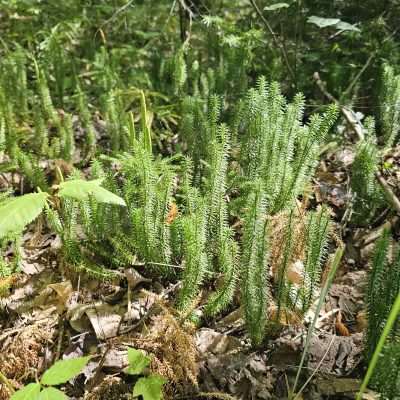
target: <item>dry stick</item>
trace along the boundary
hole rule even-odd
[[[273,40],[275,45],[281,52],[283,56],[287,69],[293,80],[295,82],[296,78],[292,68],[291,67],[285,47],[283,43],[278,37],[273,30],[267,19],[264,16],[262,12],[256,3],[255,0],[250,0],[250,2],[252,6],[266,27],[270,34]]]
[[[378,181],[386,195],[387,199],[395,210],[399,213],[400,213],[400,201],[396,195],[394,194],[389,185],[383,177],[379,171],[375,173],[375,176]]]
[[[374,242],[379,238],[381,237],[383,230],[387,229],[391,229],[394,225],[398,223],[399,219],[398,215],[396,215],[378,227],[373,230],[367,235],[362,238],[362,245],[365,246]]]
[[[365,139],[364,138],[363,128],[360,122],[355,116],[353,111],[340,104],[340,103],[333,95],[328,92],[324,83],[320,78],[319,73],[315,72],[313,76],[314,79],[321,92],[324,94],[327,99],[333,102],[338,105],[342,113],[346,120],[349,124],[354,132],[355,132],[359,140]]]

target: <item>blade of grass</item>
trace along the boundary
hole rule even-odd
[[[297,400],[299,399],[302,392],[306,389],[308,385],[319,370],[323,362],[327,356],[334,342],[335,338],[334,334],[323,356],[318,364],[310,376],[304,384],[296,394],[293,400]]]
[[[311,338],[313,332],[321,309],[325,299],[327,293],[331,285],[339,265],[344,252],[344,246],[340,246],[336,251],[332,263],[332,265],[325,283],[322,289],[313,320],[309,327],[307,334],[306,340],[301,359],[297,372],[292,392],[289,396],[289,398],[293,399],[297,396],[295,391],[297,387],[300,376],[310,344]]]
[[[372,376],[376,366],[379,357],[382,351],[385,341],[391,330],[400,312],[400,292],[395,301],[388,318],[383,331],[380,337],[370,362],[365,376],[360,389],[357,395],[356,400],[361,400],[364,392]]]

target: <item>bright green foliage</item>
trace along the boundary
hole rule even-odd
[[[9,240],[15,242],[15,249],[14,266],[7,265],[2,261],[0,265],[0,274],[8,277],[19,265],[18,236],[30,222],[39,216],[44,209],[50,225],[61,238],[63,245],[63,252],[65,260],[76,267],[85,265],[81,245],[82,239],[78,234],[77,226],[80,222],[84,227],[98,230],[99,226],[94,225],[97,219],[93,218],[87,205],[90,203],[94,204],[99,208],[103,206],[125,206],[124,200],[113,193],[101,187],[102,179],[87,181],[76,179],[63,182],[59,185],[60,189],[57,195],[62,199],[60,209],[56,209],[48,204],[49,194],[45,192],[33,193],[9,199],[5,198],[0,204],[0,249],[4,248]],[[92,273],[104,278],[109,277],[106,270],[97,267],[93,263],[86,268]],[[107,220],[102,219],[103,223]]]
[[[47,81],[47,79],[44,72],[40,70],[36,63],[36,69],[37,89],[39,96],[42,112],[46,120],[49,120],[55,123],[59,123],[59,118],[55,109],[53,103]]]
[[[39,156],[44,156],[48,153],[49,147],[49,133],[47,128],[46,123],[43,117],[40,109],[38,105],[35,105],[34,110],[34,147],[36,151]]]
[[[382,87],[380,99],[381,106],[380,109],[380,119],[382,127],[382,134],[385,148],[389,148],[397,141],[400,129],[400,75],[396,75],[393,68],[386,64],[383,69],[382,82]]]
[[[184,267],[182,286],[179,296],[178,305],[179,309],[184,310],[189,308],[198,293],[201,284],[205,276],[207,270],[208,264],[206,249],[206,211],[204,202],[200,197],[197,201],[196,210],[191,214],[182,218],[181,224],[182,234],[183,259]]]
[[[371,385],[375,388],[382,394],[384,399],[397,400],[400,389],[400,342],[398,340],[386,344],[378,362],[372,378]]]
[[[96,135],[91,115],[88,106],[88,101],[87,97],[80,87],[78,87],[77,100],[78,98],[77,104],[80,116],[82,127],[85,131],[85,136],[86,144],[85,142],[86,157],[89,161],[95,154],[96,150]]]
[[[25,153],[18,149],[15,153],[15,158],[18,166],[18,170],[22,173],[30,184],[31,188],[36,189],[38,188],[43,191],[48,191],[48,185],[47,180],[42,168],[40,167],[37,159],[33,156]]]
[[[218,123],[220,118],[221,108],[221,100],[217,95],[211,95],[206,102],[202,98],[196,97],[186,97],[182,103],[182,113],[184,116],[181,126],[181,132],[183,140],[187,143],[189,156],[193,159],[194,171],[194,176],[197,183],[204,170],[204,165],[201,161],[211,161],[210,149],[212,150],[211,144],[216,142],[217,138]]]
[[[376,136],[374,118],[366,117],[364,125],[364,134],[365,138],[358,143],[356,147],[356,153],[351,172],[351,186],[354,197],[353,218],[353,222],[357,224],[362,224],[369,223],[371,219],[385,203],[384,196],[380,187],[376,181],[375,176],[379,169],[382,153],[397,142],[400,128],[400,76],[396,76],[392,67],[385,65],[383,69],[383,76],[381,88],[379,110],[380,108],[379,123],[380,138]],[[383,146],[378,146],[379,142]]]
[[[400,249],[397,244],[393,250],[389,231],[385,231],[383,235],[376,244],[374,255],[372,261],[371,271],[367,290],[368,326],[366,337],[366,359],[370,360],[377,344],[397,295],[400,291]],[[387,399],[395,399],[400,387],[400,317],[399,315],[388,339],[372,379],[372,383]],[[389,256],[390,250],[394,255],[393,259]]]
[[[62,360],[58,361],[45,372],[42,377],[40,381],[41,384],[50,386],[59,385],[65,383],[71,379],[79,374],[89,361],[91,359],[90,355],[85,357],[80,357]]]
[[[43,389],[40,393],[37,399],[38,400],[67,400],[68,398],[62,391],[56,388],[50,387]]]
[[[96,66],[100,72],[98,78],[100,113],[90,114],[97,100],[86,87],[85,77],[65,78],[62,73],[69,68],[68,58],[54,36],[46,44],[46,56],[51,59],[47,66],[39,57],[33,76],[22,62],[18,68],[4,66],[13,78],[24,71],[34,79],[27,80],[26,89],[34,95],[25,96],[31,134],[22,139],[18,104],[24,100],[6,101],[11,90],[2,83],[0,94],[0,151],[5,151],[10,158],[11,169],[17,166],[33,189],[47,190],[47,180],[39,166],[44,158],[62,158],[73,163],[82,151],[81,164],[92,163],[91,180],[87,181],[76,175],[59,185],[57,195],[62,200],[44,204],[47,221],[62,240],[62,259],[67,265],[100,279],[113,277],[112,269],[142,262],[169,279],[182,279],[182,286],[177,304],[183,314],[193,305],[204,284],[213,289],[205,306],[206,315],[213,316],[225,310],[232,303],[239,279],[243,281],[243,299],[247,324],[254,343],[261,343],[264,333],[268,295],[268,234],[267,216],[291,209],[311,179],[318,157],[319,149],[336,115],[336,110],[330,107],[324,115],[311,116],[308,124],[303,124],[304,97],[297,95],[289,105],[281,93],[279,85],[260,79],[257,88],[248,91],[245,67],[246,40],[237,38],[233,35],[214,50],[222,65],[204,68],[193,59],[189,48],[182,47],[163,68],[165,75],[171,78],[164,86],[183,98],[177,100],[182,118],[179,132],[184,152],[191,158],[183,161],[181,155],[160,158],[155,154],[161,137],[153,128],[170,121],[154,114],[167,112],[158,104],[161,94],[124,86],[113,62],[113,54],[104,48],[97,53]],[[317,242],[322,232],[310,232],[310,238],[318,244],[303,264],[312,278],[299,301],[287,295],[284,301],[306,308],[320,276],[320,256],[326,241]],[[231,227],[233,217],[245,220],[243,236]],[[218,37],[219,21],[209,21],[213,27],[212,37]],[[238,87],[233,81],[226,85],[227,77],[242,79]],[[94,159],[96,150],[113,155]],[[66,94],[69,90],[76,96],[72,103]]]
[[[282,243],[280,244],[283,251],[280,264],[276,266],[278,271],[276,283],[277,303],[278,310],[277,317],[279,317],[288,310],[300,315],[304,315],[317,297],[322,270],[322,264],[327,251],[327,246],[329,237],[330,223],[329,211],[325,207],[321,207],[316,211],[311,211],[300,217],[296,217],[294,210],[290,212]],[[299,246],[295,246],[301,241],[300,249],[305,258],[301,260],[302,254],[296,254],[299,250]],[[298,278],[294,280],[288,273],[289,269]]]
[[[0,205],[0,239],[12,233],[19,233],[42,212],[48,197],[48,194],[44,192],[33,193],[3,201]]]
[[[233,238],[234,234],[233,230],[229,227],[227,202],[226,201],[227,179],[228,162],[230,147],[230,137],[226,125],[222,125],[217,128],[215,139],[210,144],[209,154],[210,154],[209,172],[205,190],[208,207],[207,214],[207,241],[209,264],[214,265],[217,273],[222,273],[223,279],[220,285],[212,295],[206,308],[207,313],[213,315],[225,309],[232,300],[236,286],[238,262],[238,247]]]
[[[142,90],[140,93],[141,115],[141,131],[140,142],[141,142],[144,149],[150,153],[152,152],[152,146],[151,129],[149,125],[149,117],[147,112],[146,99],[144,94]]]
[[[261,343],[265,334],[265,328],[267,317],[266,313],[268,304],[269,290],[267,279],[267,271],[268,251],[266,237],[267,222],[266,217],[267,204],[261,181],[256,181],[254,189],[250,195],[247,204],[244,220],[241,266],[243,279],[242,294],[246,324],[253,343],[257,345]]]
[[[122,189],[128,204],[128,212],[130,224],[130,236],[139,256],[146,261],[169,263],[171,255],[170,240],[170,227],[166,222],[171,202],[173,178],[174,174],[170,166],[166,163],[155,161],[148,147],[138,145],[134,156],[126,156],[121,159],[125,182]]]
[[[369,355],[369,359],[373,352],[378,340],[390,307],[390,304],[383,300],[386,298],[386,289],[388,265],[389,264],[387,259],[390,242],[390,231],[385,231],[383,236],[378,241],[376,246],[372,262],[372,266],[367,293],[368,315],[369,334],[367,336],[367,351]]]
[[[163,385],[166,383],[166,379],[160,376],[155,375],[151,375],[147,377],[140,378],[135,385],[133,392],[133,396],[142,396],[144,400],[159,400],[163,399],[162,390]]]
[[[142,396],[144,400],[159,400],[163,398],[162,389],[163,385],[168,381],[159,375],[151,374],[145,377],[140,377],[135,384],[133,391],[133,396]],[[152,358],[147,356],[141,351],[133,348],[128,348],[128,359],[129,365],[124,370],[125,373],[131,375],[142,375],[150,364]]]
[[[351,185],[353,193],[355,197],[354,206],[354,214],[353,218],[355,223],[362,223],[368,220],[373,216],[377,209],[382,203],[383,198],[380,190],[375,181],[375,174],[378,170],[378,150],[376,145],[373,140],[373,137],[367,137],[366,139],[361,141],[357,144],[355,157],[351,171]]]
[[[312,115],[309,125],[302,125],[304,100],[301,94],[296,96],[293,103],[288,105],[282,95],[278,84],[274,82],[268,85],[264,79],[259,79],[258,88],[249,90],[245,105],[242,109],[242,126],[239,131],[241,135],[243,143],[241,147],[241,163],[245,175],[249,180],[261,178],[268,203],[268,212],[273,214],[291,206],[298,195],[302,193],[314,171],[318,157],[318,150],[328,131],[336,119],[337,111],[336,107],[329,108],[324,115]]]
[[[23,388],[19,390],[12,395],[11,400],[37,400],[37,398],[40,392],[41,386],[39,383],[30,383]]]
[[[291,97],[300,86],[308,96],[317,93],[309,78],[323,60],[335,67],[322,70],[328,88],[338,99],[342,88],[348,87],[339,103],[369,93],[380,60],[389,58],[396,65],[397,59],[395,34],[396,20],[386,3],[367,0],[368,6],[357,9],[358,26],[343,22],[354,18],[354,6],[348,2],[302,2],[258,4],[277,36],[278,45],[264,46],[268,33],[248,0],[130,2],[123,0],[96,3],[85,1],[53,2],[0,0],[2,10],[0,78],[0,153],[3,171],[23,174],[24,190],[49,191],[51,170],[44,172],[40,165],[52,165],[51,159],[61,158],[84,169],[92,163],[90,182],[76,176],[61,184],[55,198],[44,199],[42,205],[26,204],[27,197],[20,197],[17,230],[21,230],[44,209],[50,227],[61,237],[63,262],[100,279],[111,277],[111,268],[124,268],[140,262],[171,280],[183,280],[178,304],[183,313],[192,307],[203,286],[214,290],[205,305],[206,316],[224,311],[233,302],[237,280],[241,280],[246,322],[254,344],[263,339],[268,297],[273,294],[280,308],[306,312],[318,286],[329,234],[328,212],[323,208],[305,214],[305,252],[297,264],[305,277],[297,287],[286,278],[285,271],[292,266],[296,239],[295,199],[303,195],[314,173],[320,149],[338,111],[330,106],[323,115],[304,113],[304,97],[298,93],[290,103],[283,97],[279,84],[260,79],[255,89],[248,90],[249,81],[263,74],[274,80],[281,79],[283,91]],[[354,217],[357,224],[367,220],[383,203],[373,178],[379,163],[379,151],[370,131],[359,145],[352,173],[352,190],[355,195]],[[385,66],[379,126],[387,148],[398,140],[400,82],[393,69]],[[282,212],[290,215],[276,290],[270,295],[268,269],[272,265],[268,222]],[[12,262],[1,260],[0,274],[7,276],[18,266],[20,237],[12,232],[10,215],[0,219],[1,250],[11,244],[16,249]],[[11,211],[14,199],[0,205],[0,218]],[[310,44],[311,31],[326,39]],[[361,37],[366,46],[353,46]]]
[[[74,199],[80,201],[88,200],[90,196],[93,196],[96,201],[100,203],[106,203],[118,205],[123,206],[127,206],[124,200],[118,196],[100,186],[103,180],[99,179],[90,181],[87,181],[79,179],[76,179],[63,182],[59,185],[59,191],[58,195],[61,197],[65,197]]]
[[[146,368],[150,365],[151,359],[151,358],[145,355],[142,351],[134,349],[135,348],[128,348],[128,360],[129,364],[127,368],[123,369],[125,373],[131,375],[138,375],[142,374],[145,369]]]
[[[60,136],[61,152],[60,156],[67,161],[72,161],[75,150],[75,142],[73,126],[72,121],[72,116],[69,114],[65,114],[61,120],[60,131]]]
[[[224,311],[231,302],[235,293],[237,284],[239,259],[239,252],[238,245],[233,238],[233,232],[229,227],[220,232],[219,252],[216,261],[223,278],[216,290],[211,295],[206,306],[206,314],[214,315],[222,311]]]
[[[301,297],[302,308],[303,312],[307,311],[315,299],[315,295],[320,281],[322,269],[322,262],[326,254],[328,241],[330,219],[329,212],[326,207],[321,207],[318,211],[309,213],[308,218],[306,232],[307,236],[306,243],[307,248],[306,253],[306,259],[304,267],[305,272],[304,277],[304,283],[305,289],[302,294]]]
[[[11,400],[66,400],[69,398],[61,391],[52,387],[58,385],[66,383],[71,379],[80,374],[91,358],[90,355],[86,357],[79,357],[71,359],[66,359],[58,361],[44,373],[39,383],[32,383],[19,390],[12,395]]]

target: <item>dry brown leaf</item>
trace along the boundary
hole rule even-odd
[[[116,336],[122,319],[123,310],[120,306],[114,307],[102,302],[91,304],[79,304],[72,307],[68,310],[67,317],[73,329],[82,333],[88,331],[92,326],[98,339],[103,340]]]
[[[165,221],[167,224],[171,224],[175,219],[178,215],[178,208],[175,202],[172,202],[170,205],[168,214]]]
[[[335,324],[336,329],[338,334],[341,336],[350,336],[350,333],[348,329],[342,321],[342,315],[340,311],[339,311],[336,317]]]

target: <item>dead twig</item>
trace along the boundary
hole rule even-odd
[[[319,73],[315,71],[313,77],[318,87],[327,99],[333,102],[339,106],[340,110],[359,140],[363,140],[364,138],[363,126],[352,110],[340,104],[339,100],[336,99],[332,94],[327,91],[325,84],[321,79]]]
[[[365,246],[372,243],[379,238],[380,238],[384,229],[389,229],[393,227],[399,220],[399,217],[396,215],[375,229],[371,231],[368,235],[364,236],[361,240],[362,245]]]
[[[400,201],[393,191],[392,190],[387,182],[381,174],[379,170],[375,175],[376,178],[383,190],[387,199],[397,213],[400,213]]]

